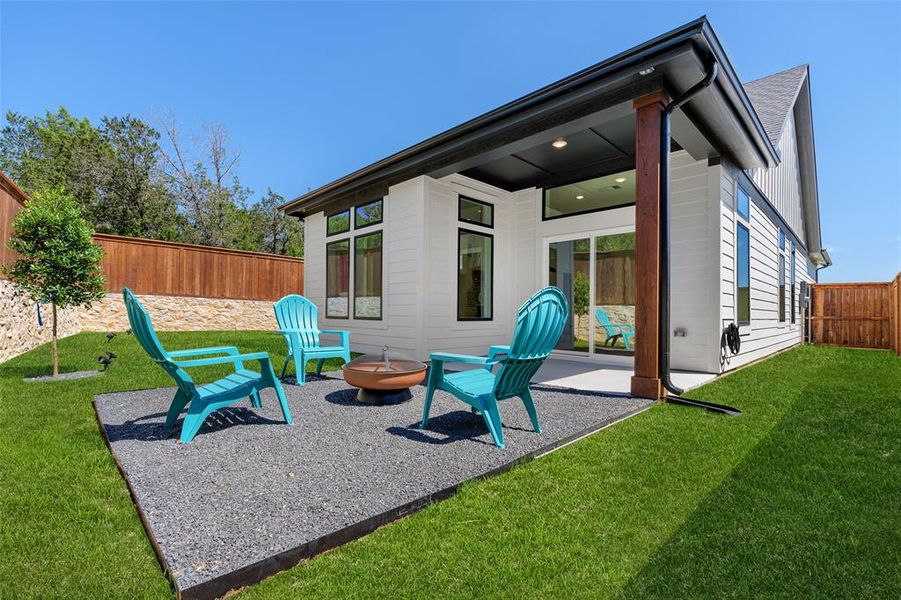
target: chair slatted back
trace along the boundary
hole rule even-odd
[[[318,308],[312,301],[300,295],[292,294],[281,298],[274,306],[275,316],[280,329],[285,330],[291,329],[299,331],[299,339],[304,348],[316,348],[320,346],[320,330],[318,326]],[[290,348],[291,353],[300,349]]]
[[[190,394],[194,393],[196,387],[194,381],[187,372],[175,365],[157,337],[149,315],[130,289],[124,287],[123,296],[132,332],[141,346],[153,360],[163,368],[176,382],[179,388]]]
[[[595,312],[596,318],[599,324],[604,327],[613,325],[612,324],[607,313],[604,309],[600,308],[596,308]]]
[[[495,381],[495,393],[497,400],[520,395],[557,343],[570,313],[564,293],[558,288],[551,286],[541,290],[525,301],[519,309],[517,315],[517,321],[509,354],[502,364]]]

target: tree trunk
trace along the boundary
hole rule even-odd
[[[51,344],[52,350],[52,373],[53,377],[57,377],[59,374],[58,358],[57,339],[57,307],[54,301],[52,304],[52,340]]]

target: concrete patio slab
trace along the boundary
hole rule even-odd
[[[161,561],[183,597],[210,598],[258,581],[318,553],[361,536],[378,527],[452,494],[462,482],[498,473],[650,407],[650,401],[536,385],[532,390],[544,433],[534,433],[522,404],[515,399],[501,403],[507,449],[493,447],[483,420],[447,394],[437,392],[428,430],[417,429],[425,388],[415,388],[413,401],[387,406],[362,406],[354,400],[355,391],[338,378],[314,378],[303,387],[285,386],[295,425],[285,426],[270,389],[264,395],[264,409],[251,409],[249,402],[213,414],[190,445],[177,443],[177,431],[165,431],[161,423],[175,388],[110,394],[95,397],[95,408],[116,461],[125,476]]]

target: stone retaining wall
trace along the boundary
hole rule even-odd
[[[271,301],[262,301],[169,296],[139,295],[140,300],[150,314],[156,329],[162,331],[221,330],[277,330]],[[0,363],[51,340],[51,315],[49,306],[42,306],[44,321],[43,328],[37,325],[35,302],[30,298],[15,294],[13,285],[5,280],[0,280]],[[111,293],[90,308],[59,311],[58,337],[63,337],[83,331],[104,332],[125,330],[129,328],[125,307],[120,293]]]
[[[9,281],[0,279],[0,363],[50,341],[52,336],[52,310],[50,306],[42,306],[43,327],[38,325],[36,304],[30,296],[16,293],[13,284]],[[63,337],[80,332],[80,317],[75,311],[61,310],[58,314],[58,336]]]

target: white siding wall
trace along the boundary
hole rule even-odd
[[[801,342],[801,318],[797,315],[795,324],[791,324],[789,315],[784,323],[778,322],[778,226],[771,221],[764,212],[752,202],[750,208],[750,261],[751,317],[750,325],[741,327],[741,352],[737,355],[728,357],[722,370],[728,370]],[[722,286],[721,309],[721,328],[736,320],[735,293],[736,252],[735,245],[735,211],[736,181],[727,169],[722,169],[721,186],[721,282]],[[799,247],[796,252],[796,284],[799,288],[800,281],[810,281],[807,271],[805,254]],[[786,264],[786,306],[790,308],[790,269]]]
[[[352,350],[358,352],[374,352],[386,345],[398,351],[415,356],[423,356],[425,344],[421,326],[424,299],[422,284],[423,264],[422,257],[425,178],[417,178],[392,187],[384,200],[383,251],[383,316],[381,321],[347,319],[331,319],[325,317],[325,243],[347,237],[343,234],[326,238],[326,220],[323,212],[308,216],[305,221],[305,295],[319,307],[320,328],[325,329],[348,329],[352,331],[351,340]],[[351,304],[352,308],[353,270],[351,266]],[[360,231],[367,234],[376,228],[370,227]]]
[[[672,368],[708,372],[718,372],[717,348],[713,341],[719,334],[716,320],[711,318],[718,305],[717,271],[719,264],[719,219],[718,166],[709,167],[706,160],[696,161],[685,151],[672,153],[670,185],[671,215],[671,278],[670,359]],[[685,330],[686,336],[674,336],[672,332],[678,328]]]
[[[425,347],[429,351],[443,351],[472,354],[485,354],[490,345],[508,343],[511,336],[514,316],[519,300],[514,298],[514,235],[515,209],[512,194],[461,175],[452,175],[440,180],[426,178],[425,247],[421,259],[426,266],[424,279],[426,304],[424,321]],[[493,317],[491,321],[457,321],[457,288],[458,232],[460,228],[487,233],[494,236],[493,303]],[[458,221],[458,198],[460,194],[494,205],[494,229]]]
[[[797,148],[797,140],[793,113],[788,116],[778,147],[782,160],[779,166],[771,169],[762,168],[749,170],[748,174],[755,183],[767,197],[779,213],[798,236],[805,243],[801,202],[801,195],[800,172]]]

